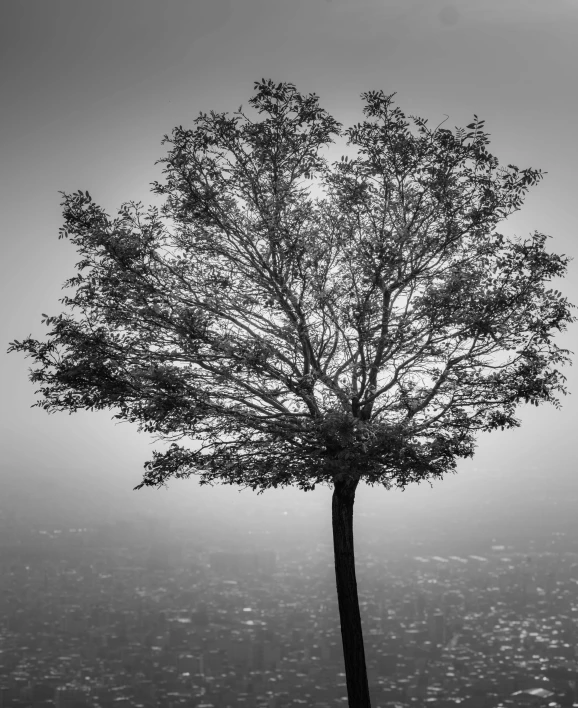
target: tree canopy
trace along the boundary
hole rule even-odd
[[[540,170],[501,166],[487,148],[489,138],[480,119],[452,131],[403,113],[382,90],[363,93],[365,120],[346,130],[320,106],[317,94],[301,95],[293,84],[262,79],[249,103],[254,112],[201,113],[190,130],[180,126],[164,137],[163,182],[153,182],[152,191],[166,198],[161,209],[128,202],[111,218],[85,191],[62,195],[64,224],[59,237],[71,239],[81,257],[77,274],[63,284],[76,292],[60,300],[70,311],[43,320],[51,329],[46,342],[27,338],[9,345],[35,359],[29,379],[40,384],[38,405],[49,412],[106,409],[172,445],[164,452],[154,452],[139,488],[197,474],[202,485],[218,481],[258,490],[293,485],[307,491],[347,475],[389,488],[441,476],[456,469],[456,460],[474,455],[476,432],[517,427],[516,408],[523,403],[560,405],[557,394],[566,393],[559,365],[569,362],[569,351],[556,346],[552,337],[573,321],[570,302],[547,283],[564,275],[570,258],[546,252],[546,234],[509,238],[496,231],[498,224],[521,207],[527,190],[544,176]],[[358,154],[330,164],[321,151],[342,135]],[[198,442],[198,450],[179,444],[184,438]],[[323,195],[312,197],[314,183]]]

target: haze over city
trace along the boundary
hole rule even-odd
[[[550,235],[547,250],[576,257],[575,190],[578,41],[578,5],[570,0],[455,0],[194,0],[100,2],[4,0],[0,9],[0,202],[3,254],[0,264],[2,289],[2,458],[0,462],[0,519],[5,530],[13,525],[59,527],[161,519],[170,538],[170,528],[204,529],[217,550],[273,548],[288,552],[299,544],[331,544],[331,488],[319,487],[308,494],[292,488],[268,490],[263,495],[229,486],[200,487],[196,479],[170,481],[168,489],[133,489],[142,479],[144,463],[165,446],[129,424],[111,421],[114,411],[47,414],[31,405],[38,399],[26,374],[31,361],[5,350],[11,340],[47,336],[40,317],[61,313],[62,283],[74,275],[78,255],[70,241],[57,239],[62,220],[59,191],[85,190],[112,215],[127,200],[159,205],[148,184],[161,178],[162,138],[178,125],[190,127],[200,111],[234,111],[252,96],[254,82],[264,78],[293,82],[301,93],[318,93],[321,106],[347,127],[363,120],[361,93],[372,89],[392,93],[405,114],[428,118],[430,125],[465,126],[478,114],[491,136],[489,149],[505,165],[540,168],[549,174],[529,192],[523,209],[497,228],[505,234],[527,236],[536,230]],[[562,408],[523,406],[518,411],[521,428],[479,435],[475,459],[458,461],[457,474],[397,491],[361,484],[355,497],[355,546],[360,558],[367,552],[419,554],[419,544],[435,555],[481,553],[493,546],[522,544],[532,536],[546,548],[562,533],[569,538],[578,533],[578,477],[576,473],[577,368],[564,367],[569,395],[562,398]],[[574,260],[565,279],[551,285],[578,304],[578,271]],[[559,346],[578,351],[577,327],[555,337]],[[352,151],[339,141],[326,154],[333,160]]]

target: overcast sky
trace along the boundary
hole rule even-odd
[[[161,175],[154,162],[166,153],[160,139],[176,125],[190,125],[200,111],[233,111],[252,96],[254,80],[292,81],[302,93],[316,92],[325,108],[346,126],[363,119],[360,93],[369,90],[397,91],[396,101],[407,114],[422,115],[435,125],[449,115],[448,126],[466,125],[476,112],[492,135],[490,150],[505,164],[541,168],[550,174],[530,192],[525,208],[500,230],[525,236],[535,229],[552,235],[548,249],[576,257],[575,224],[578,102],[575,74],[578,63],[578,3],[574,0],[457,0],[452,4],[439,0],[147,0],[4,0],[0,5],[0,154],[2,246],[2,444],[1,476],[29,480],[42,476],[48,488],[77,473],[77,491],[101,488],[114,490],[115,499],[163,494],[154,490],[129,491],[142,480],[142,466],[155,449],[149,438],[128,424],[114,425],[109,412],[50,415],[30,405],[35,402],[34,387],[27,379],[28,361],[20,354],[4,354],[10,340],[45,336],[40,313],[59,314],[62,282],[73,275],[78,257],[71,243],[57,239],[61,218],[59,191],[86,190],[111,213],[125,200],[149,200],[149,183]],[[360,488],[357,503],[381,493],[409,507],[418,497],[434,504],[466,503],[481,482],[498,499],[506,486],[524,492],[527,475],[540,476],[545,488],[574,480],[578,389],[575,368],[565,369],[573,396],[564,398],[562,412],[546,406],[521,409],[522,429],[480,436],[476,459],[459,463],[460,474],[440,482],[408,489],[404,494]],[[234,489],[200,488],[190,480],[173,483],[168,499],[215,500]],[[576,262],[571,264],[568,278],[558,286],[571,301],[578,303]],[[560,345],[578,351],[576,326],[557,340]],[[261,497],[296,499],[304,493],[274,490]]]

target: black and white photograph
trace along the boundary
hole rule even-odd
[[[0,4],[1,441],[0,472],[0,708],[578,708],[578,427],[577,326],[578,2],[571,0],[3,0]]]

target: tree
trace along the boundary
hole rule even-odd
[[[42,319],[51,328],[48,341],[12,341],[9,351],[23,351],[39,365],[28,374],[42,396],[35,404],[50,412],[104,409],[171,444],[146,463],[142,486],[164,486],[169,479],[200,475],[200,485],[221,482],[259,491],[294,484],[305,492],[322,483],[332,487],[332,518],[337,590],[349,703],[354,708],[370,706],[354,561],[353,506],[358,482],[401,488],[455,471],[457,458],[473,457],[476,432],[517,427],[516,408],[522,403],[561,405],[555,394],[565,393],[565,376],[555,367],[571,358],[551,340],[573,320],[568,301],[547,282],[564,275],[570,258],[546,252],[546,235],[506,238],[495,226],[522,206],[524,194],[544,176],[538,169],[501,168],[487,149],[488,137],[478,116],[466,129],[429,128],[425,119],[406,116],[383,91],[363,93],[365,121],[346,130],[319,106],[317,94],[301,95],[292,84],[262,79],[249,103],[264,119],[243,112],[199,114],[194,129],[176,128],[165,138],[164,183],[153,182],[153,193],[166,197],[162,208],[144,209],[142,203],[123,203],[114,221],[85,193],[63,194],[64,225],[58,238],[69,237],[81,255],[77,275],[64,283],[76,293],[60,300],[71,312]],[[343,134],[358,154],[331,164],[319,152]],[[178,444],[185,438],[198,442],[197,450]]]

